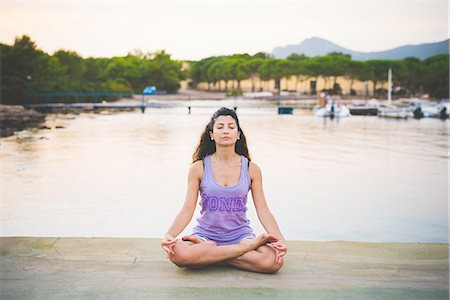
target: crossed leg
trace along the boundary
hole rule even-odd
[[[188,236],[187,241],[179,241],[174,245],[173,250],[175,254],[169,254],[168,257],[173,263],[180,267],[188,267],[193,268],[204,267],[216,263],[222,263],[246,270],[255,272],[270,273],[277,272],[283,264],[283,261],[277,263],[275,260],[275,250],[264,244],[274,241],[274,236],[265,233],[257,236],[255,239],[244,239],[238,244],[222,246],[217,246],[215,242],[211,241],[206,242],[195,236]]]
[[[284,262],[283,257],[280,262],[275,262],[276,254],[275,249],[267,245],[262,245],[254,250],[248,252],[238,257],[223,261],[228,265],[229,265],[245,270],[254,272],[265,273],[275,273],[282,267]]]

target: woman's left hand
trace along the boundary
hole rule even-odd
[[[278,241],[270,243],[270,245],[274,248],[276,252],[276,256],[275,261],[278,262],[276,263],[281,262],[283,256],[286,254],[287,250],[286,244],[285,241],[280,239]]]

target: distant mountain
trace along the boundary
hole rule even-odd
[[[399,60],[408,57],[416,57],[422,60],[435,55],[445,53],[449,53],[449,39],[440,42],[415,45],[407,45],[385,51],[375,52],[359,52],[350,50],[335,44],[327,40],[316,37],[306,39],[298,45],[289,45],[285,47],[277,47],[272,50],[272,55],[277,58],[285,58],[293,53],[304,54],[309,57],[322,56],[332,52],[340,52],[346,54],[350,54],[354,60],[388,59]]]

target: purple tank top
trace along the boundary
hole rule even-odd
[[[214,178],[211,165],[211,156],[209,155],[204,158],[204,171],[200,186],[201,201],[200,202],[201,208],[200,216],[197,220],[197,225],[193,230],[193,234],[202,236],[217,243],[217,245],[223,245],[234,244],[246,237],[255,237],[246,214],[247,209],[246,205],[247,201],[247,195],[251,186],[250,178],[248,172],[248,160],[245,156],[241,155],[241,160],[242,164],[241,169],[240,180],[236,185],[230,186],[223,186],[217,183]]]

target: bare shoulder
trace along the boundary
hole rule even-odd
[[[251,160],[249,167],[249,174],[251,179],[254,179],[262,176],[261,174],[261,170],[259,166],[255,163],[252,161]]]
[[[191,165],[189,171],[189,177],[191,177],[202,180],[201,179],[203,175],[203,162],[202,160],[198,160]]]

